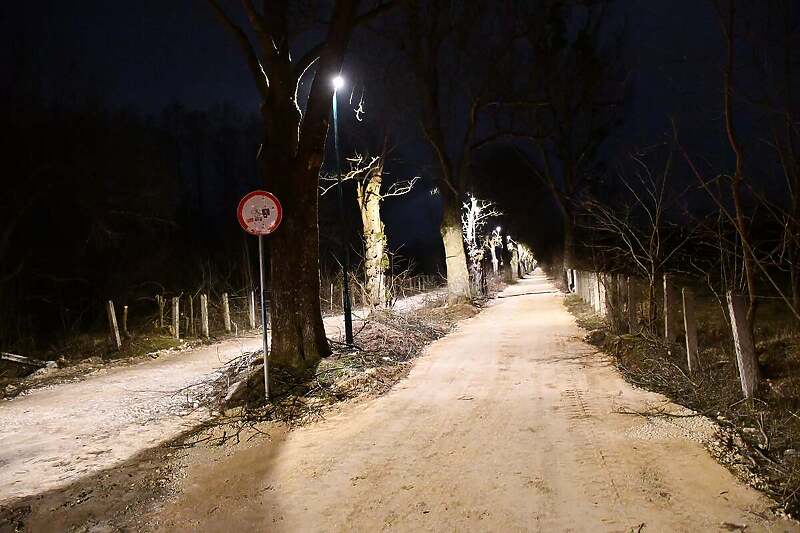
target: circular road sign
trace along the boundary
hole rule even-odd
[[[267,235],[275,231],[281,222],[282,218],[282,208],[278,199],[272,193],[265,191],[257,190],[249,193],[241,199],[237,211],[237,217],[240,224],[245,231],[254,235]]]

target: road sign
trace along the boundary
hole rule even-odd
[[[282,208],[280,203],[274,195],[266,191],[257,190],[249,193],[243,197],[239,204],[237,212],[238,221],[244,230],[249,233],[255,235],[267,235],[275,231],[281,222],[282,218]]]
[[[264,267],[264,236],[274,232],[282,221],[282,207],[277,197],[266,191],[256,190],[245,195],[240,202],[237,211],[237,218],[243,229],[248,233],[258,236],[259,240],[259,264],[261,292],[261,311],[263,331],[263,352],[265,396],[269,402],[269,367],[268,363],[269,345],[268,335],[269,325],[269,319],[267,310],[266,287],[266,281]]]

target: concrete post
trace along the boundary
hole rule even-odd
[[[676,310],[677,304],[675,296],[675,292],[672,281],[672,276],[666,273],[663,275],[664,293],[663,303],[665,340],[669,343],[675,342],[678,336],[676,314]]]
[[[635,282],[632,277],[628,276],[626,280],[627,300],[627,316],[629,332],[634,333],[638,331],[638,300],[636,292]]]
[[[200,298],[201,308],[201,322],[202,332],[203,336],[207,338],[210,336],[209,329],[208,301],[207,295],[201,294]]]
[[[742,390],[745,398],[751,398],[755,396],[758,390],[759,372],[758,360],[755,352],[754,341],[751,328],[748,322],[747,313],[747,300],[744,295],[734,294],[729,290],[727,296],[733,336]]]
[[[254,291],[251,291],[249,297],[249,319],[250,329],[256,329],[256,318],[255,299],[255,295]]]
[[[225,331],[229,333],[231,332],[231,323],[229,303],[228,293],[223,293],[222,295],[223,315],[223,319],[224,323]]]
[[[689,371],[692,372],[699,368],[698,357],[697,325],[695,315],[695,300],[693,290],[684,287],[682,290],[683,310],[683,314],[686,337],[686,341],[687,363]]]
[[[108,318],[111,334],[112,340],[116,349],[120,350],[122,346],[120,335],[115,312],[113,301],[109,300],[107,303],[107,312]]]
[[[176,339],[180,339],[180,307],[179,303],[180,297],[177,296],[172,298],[172,318],[173,334]]]

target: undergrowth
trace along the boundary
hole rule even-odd
[[[642,388],[663,394],[675,402],[716,420],[725,429],[733,432],[735,439],[727,438],[726,446],[740,448],[733,454],[735,465],[728,461],[727,466],[746,481],[771,495],[784,510],[793,516],[800,516],[800,332],[781,325],[764,324],[756,330],[757,346],[762,371],[759,398],[747,401],[743,400],[735,356],[724,318],[707,307],[699,315],[699,369],[690,373],[687,366],[685,352],[681,344],[666,344],[663,339],[645,333],[631,334],[616,334],[611,332],[607,323],[576,295],[569,295],[564,304],[576,318],[578,324],[589,332],[586,340],[609,354],[627,381]]]

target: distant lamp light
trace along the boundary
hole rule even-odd
[[[498,233],[501,232],[501,228],[502,230],[501,226],[497,226],[496,230]]]
[[[338,75],[333,78],[332,83],[333,86],[335,90],[339,90],[340,89],[344,86],[345,82],[344,78],[342,76]]]

